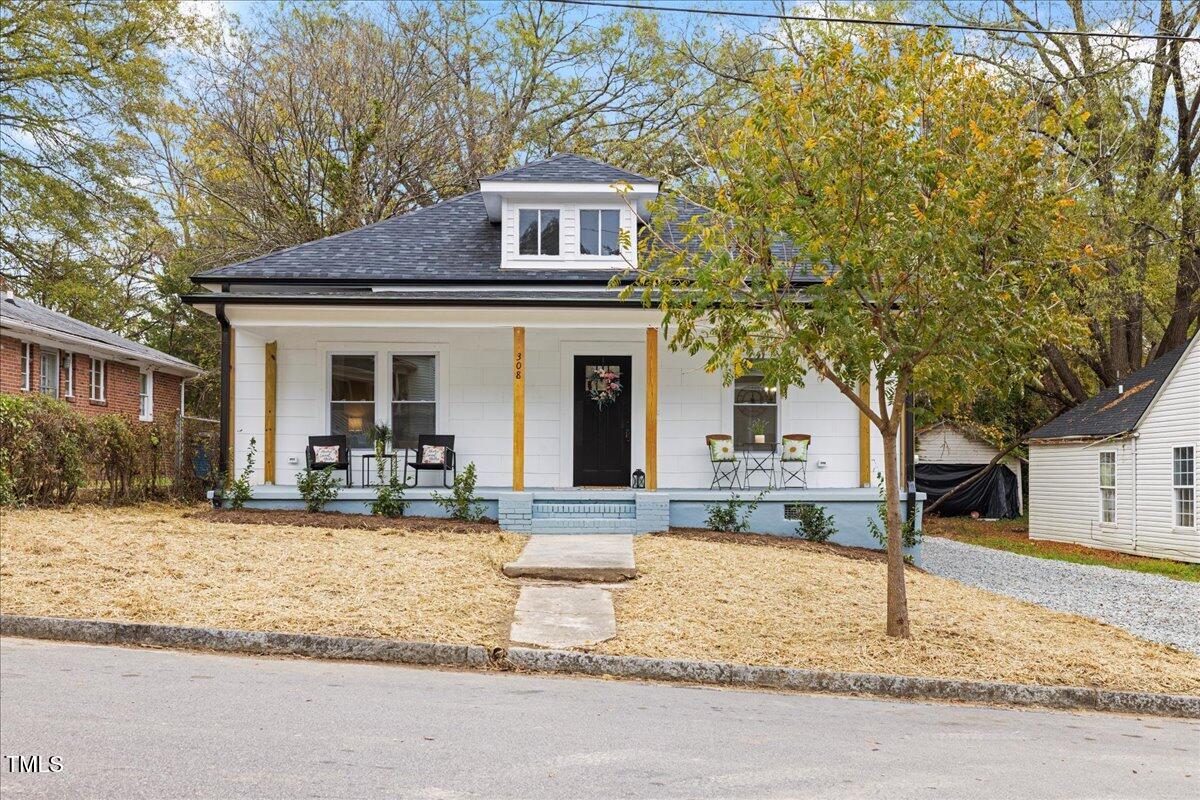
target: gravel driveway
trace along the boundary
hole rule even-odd
[[[929,535],[922,542],[921,566],[930,573],[957,580],[963,583],[1038,604],[1055,610],[1087,616],[1119,627],[1143,638],[1172,645],[1200,655],[1200,583],[1175,580],[1158,575],[1024,556]]]

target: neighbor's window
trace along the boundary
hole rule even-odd
[[[64,395],[67,397],[74,397],[74,353],[64,353],[63,357],[65,361],[65,388]]]
[[[1114,523],[1116,514],[1116,452],[1104,452],[1099,454],[1100,513],[1101,512],[1101,523]]]
[[[47,350],[43,348],[40,357],[40,371],[39,390],[41,394],[57,398],[59,389],[58,382],[59,354],[53,350]]]
[[[1195,528],[1195,448],[1190,446],[1173,447],[1173,493],[1175,526],[1183,528]]]
[[[348,447],[363,449],[371,447],[370,430],[375,422],[375,355],[331,355],[330,390],[330,433],[334,435],[347,435]]]
[[[620,210],[607,210],[585,209],[579,211],[580,229],[580,254],[587,255],[616,256],[621,255],[619,242]]]
[[[749,373],[735,379],[734,390],[734,446],[739,449],[758,450],[771,449],[779,439],[778,428],[778,408],[776,387],[765,384],[760,374]],[[755,442],[755,435],[762,433],[762,442]]]
[[[560,254],[559,243],[559,222],[560,212],[556,209],[520,209],[519,214],[519,255],[530,255],[556,256]]]
[[[89,395],[91,400],[101,402],[105,400],[105,363],[104,359],[96,358],[90,358],[89,383]]]
[[[153,416],[153,401],[152,397],[153,387],[153,380],[152,373],[148,372],[141,372],[139,375],[139,418],[145,421],[150,421]]]
[[[29,391],[31,387],[32,349],[32,344],[25,341],[22,345],[21,363],[22,379],[22,390]]]
[[[416,448],[418,435],[436,433],[435,422],[435,386],[436,370],[435,357],[431,355],[392,355],[392,391],[391,422],[394,446],[398,448]]]

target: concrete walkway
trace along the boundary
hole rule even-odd
[[[613,583],[636,577],[631,534],[534,534],[529,540],[517,560],[502,567],[506,577],[555,581],[550,585],[527,585],[522,587],[509,637],[513,642],[557,649],[590,647],[616,636],[615,613],[610,589],[581,583]]]
[[[505,576],[570,581],[610,582],[636,578],[631,534],[536,534],[531,537],[517,560],[502,567]]]

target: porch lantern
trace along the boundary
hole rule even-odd
[[[632,473],[631,488],[638,489],[644,489],[646,486],[646,476],[644,470],[638,469]]]

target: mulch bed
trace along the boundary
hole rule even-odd
[[[229,524],[245,524],[365,530],[438,531],[453,533],[495,533],[500,529],[495,521],[487,520],[475,523],[442,518],[434,518],[417,516],[393,518],[362,514],[345,514],[338,512],[326,512],[312,513],[305,511],[293,510],[231,509],[205,509],[186,515],[195,520]]]
[[[792,549],[831,554],[851,559],[880,562],[886,562],[886,552],[862,547],[810,542],[795,538],[788,538],[766,534],[721,532],[700,528],[672,527],[668,532],[653,535],[660,536],[668,536],[694,540],[786,549]]]

